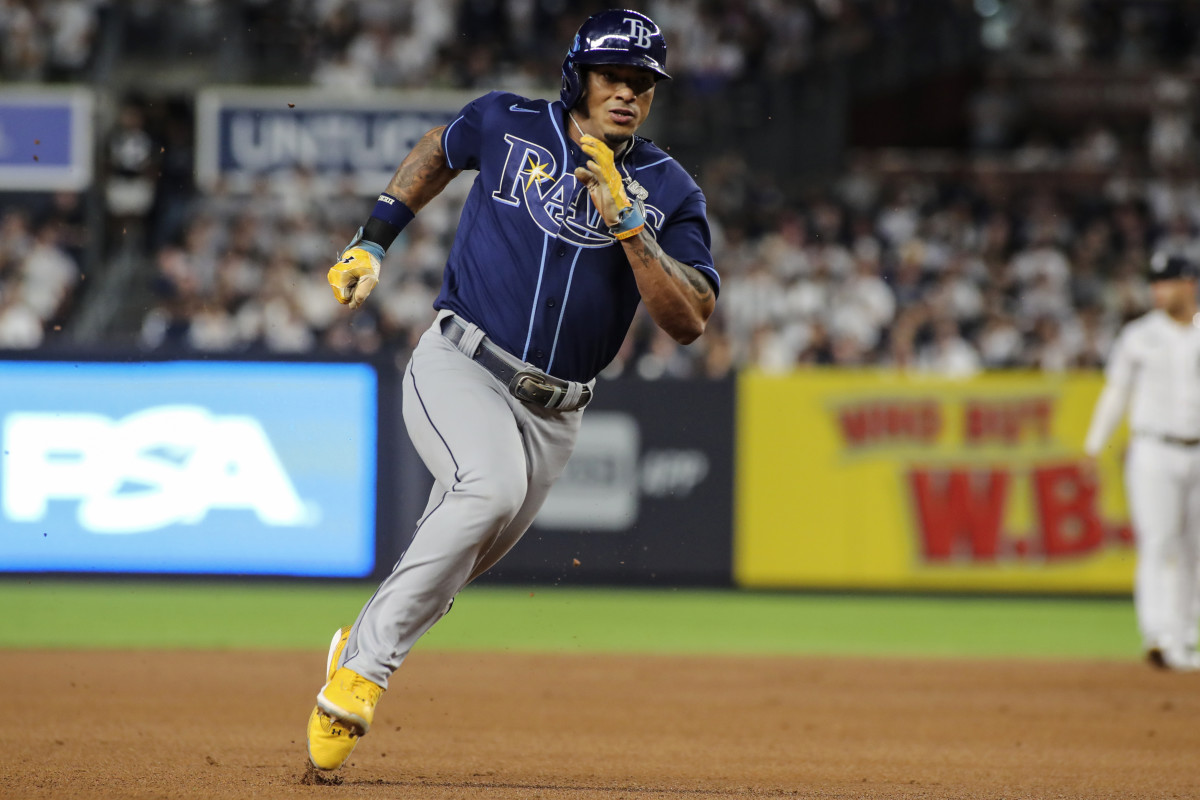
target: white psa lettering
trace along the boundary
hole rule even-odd
[[[642,21],[636,18],[625,18],[624,22],[630,25],[629,37],[638,47],[645,48],[649,48],[652,40],[651,38],[652,32]]]
[[[95,533],[126,534],[150,531],[174,524],[198,524],[211,509],[251,510],[264,525],[291,526],[303,524],[310,517],[261,425],[252,416],[214,416],[204,408],[192,406],[159,406],[138,412],[117,421],[97,414],[12,413],[5,418],[2,431],[4,448],[0,502],[9,520],[29,523],[44,518],[51,500],[78,500],[77,518],[82,528]]]

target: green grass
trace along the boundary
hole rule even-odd
[[[420,642],[419,648],[462,650],[735,654],[821,654],[825,655],[1130,659],[1139,656],[1131,601],[1122,599],[1045,599],[767,593],[709,590],[648,590],[480,586],[464,590],[453,611]],[[26,581],[10,579],[0,583],[0,648],[136,648],[321,649],[334,628],[352,621],[375,587],[367,584],[202,583],[191,581]]]

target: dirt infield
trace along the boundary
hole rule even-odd
[[[395,678],[378,711],[375,727],[359,746],[339,786],[303,785],[304,729],[325,653],[47,652],[0,651],[0,682],[6,722],[0,729],[0,797],[25,798],[542,798],[558,800],[742,797],[864,798],[1200,798],[1200,674],[1163,674],[1137,663],[1066,663],[581,656],[415,653]]]

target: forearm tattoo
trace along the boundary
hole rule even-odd
[[[441,143],[442,128],[437,128],[424,135],[405,158],[389,183],[386,192],[401,200],[415,212],[439,194],[451,180],[462,171],[448,167]]]
[[[712,287],[706,278],[697,270],[667,255],[647,229],[643,229],[636,237],[631,237],[634,251],[639,260],[648,267],[657,262],[660,268],[696,300],[703,304],[709,301],[713,294]]]

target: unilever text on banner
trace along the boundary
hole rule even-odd
[[[364,364],[212,362],[89,363],[0,361],[0,571],[106,572],[246,574],[362,577],[374,567],[377,379],[374,369]],[[329,408],[343,410],[332,425]]]
[[[1125,431],[1111,442],[1094,477],[1081,447],[1102,379],[1098,372],[1062,375],[1005,373],[960,380],[905,375],[894,371],[811,371],[785,376],[747,374],[740,378],[736,507],[735,579],[742,586],[1124,593],[1132,586],[1134,551],[1121,474]]]

